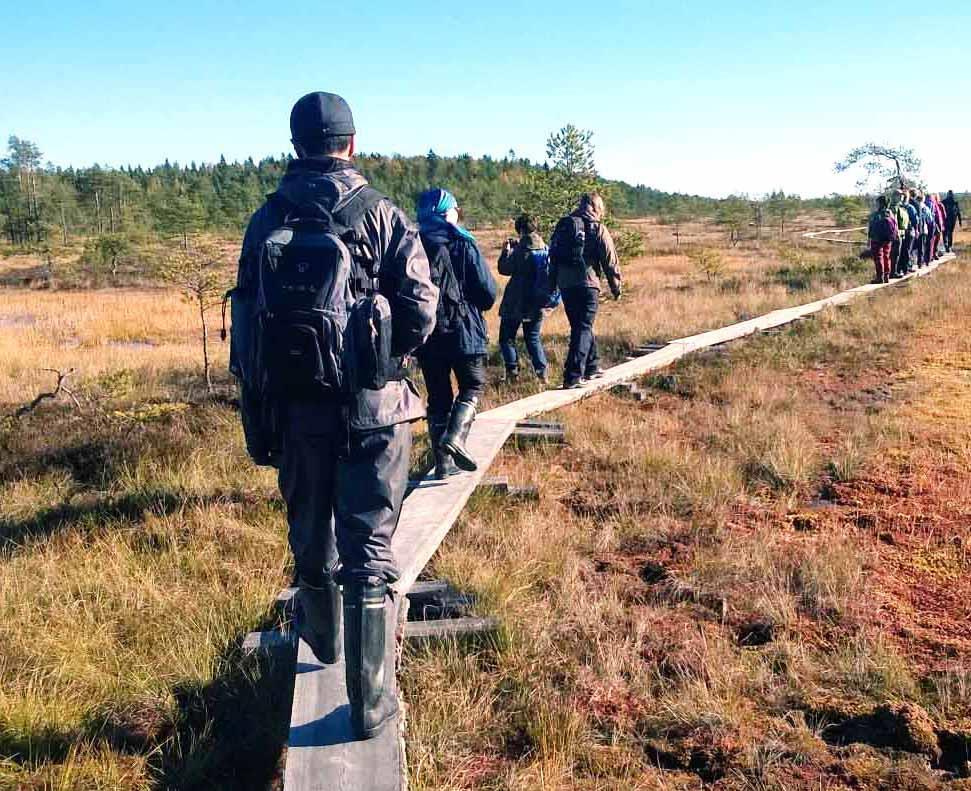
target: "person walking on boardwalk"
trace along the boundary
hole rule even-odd
[[[937,233],[934,239],[934,256],[935,260],[941,257],[944,250],[944,236],[947,226],[947,211],[941,201],[941,196],[934,192],[934,217],[937,221]]]
[[[454,196],[446,189],[434,188],[421,193],[418,202],[418,216],[421,240],[429,260],[433,279],[440,290],[435,330],[417,354],[422,369],[428,394],[428,422],[430,439],[435,459],[435,476],[444,479],[460,470],[475,471],[478,465],[465,446],[486,383],[485,362],[488,345],[488,334],[483,312],[494,306],[498,286],[481,254],[474,236],[459,224],[458,204]],[[457,394],[453,392],[451,377],[454,373],[458,387]]]
[[[910,227],[910,215],[906,208],[904,191],[894,191],[891,197],[891,212],[897,225],[897,234],[892,242],[891,253],[891,277],[897,278],[902,277],[906,274],[906,265],[903,260],[906,252],[906,244]]]
[[[932,193],[928,192],[924,197],[924,204],[926,205],[932,221],[927,225],[927,264],[937,260],[937,248],[940,243],[942,223],[943,218],[941,213],[940,206]]]
[[[504,246],[498,264],[499,273],[510,278],[505,289],[499,311],[500,318],[499,343],[508,381],[518,378],[519,368],[516,338],[521,328],[534,372],[541,383],[546,384],[548,363],[541,335],[542,326],[546,313],[560,302],[560,293],[551,287],[548,249],[537,228],[535,220],[530,215],[521,215],[514,224],[519,237],[518,241],[509,239]]]
[[[945,251],[949,253],[953,251],[953,239],[955,228],[959,223],[963,228],[963,219],[961,214],[960,205],[954,195],[953,190],[949,190],[943,202],[943,207],[945,211],[945,222],[944,243]]]
[[[914,190],[905,190],[902,194],[902,205],[908,215],[908,230],[902,241],[901,254],[899,265],[899,271],[904,275],[911,273],[916,270],[917,241],[919,237],[920,215],[913,202]]]
[[[437,294],[418,232],[402,211],[371,187],[353,164],[355,127],[348,103],[335,94],[316,92],[302,97],[293,107],[289,125],[297,158],[290,162],[278,188],[251,218],[244,237],[232,307],[231,369],[241,383],[241,409],[248,450],[258,464],[278,466],[297,578],[296,617],[298,632],[322,663],[339,662],[342,612],[347,689],[353,730],[360,739],[375,736],[397,714],[392,668],[385,667],[386,649],[394,638],[397,611],[388,586],[399,577],[391,546],[407,484],[412,423],[425,415],[418,392],[405,376],[405,359],[426,339],[434,325]]]
[[[884,196],[879,196],[877,203],[877,207],[870,218],[868,228],[868,237],[876,271],[873,283],[889,283],[891,270],[891,252],[893,240],[898,236],[896,222],[888,207],[888,199]]]
[[[917,224],[914,242],[913,262],[915,270],[924,264],[924,246],[927,229],[921,193],[917,190],[912,190],[910,204],[917,216]]]
[[[921,253],[921,265],[926,266],[931,262],[932,246],[933,237],[936,232],[936,224],[935,213],[932,206],[931,196],[923,192],[920,196],[920,207],[922,222]]]
[[[618,258],[612,237],[604,225],[605,207],[603,198],[597,192],[582,195],[577,209],[557,223],[550,244],[550,261],[553,286],[560,289],[570,328],[570,343],[564,370],[563,386],[568,389],[581,386],[586,380],[601,376],[596,338],[593,329],[598,309],[601,284],[601,278],[605,277],[614,299],[619,299],[623,290]]]

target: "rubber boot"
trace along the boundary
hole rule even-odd
[[[330,575],[325,575],[322,587],[311,586],[302,580],[298,584],[296,621],[297,630],[301,638],[309,645],[317,659],[324,664],[334,664],[339,660],[341,652],[340,639],[340,629],[342,613],[342,596],[339,586]]]
[[[384,582],[351,582],[345,587],[344,610],[344,640],[346,685],[350,704],[352,729],[357,738],[370,739],[377,735],[388,722],[394,719],[398,709],[396,697],[388,693],[387,675],[395,670],[386,666],[387,586]]]
[[[437,480],[444,480],[460,472],[449,453],[442,446],[442,439],[446,431],[448,423],[448,416],[436,415],[428,415],[428,427],[435,465],[434,475]]]
[[[457,466],[464,471],[472,472],[477,470],[477,464],[466,448],[466,442],[476,415],[477,398],[470,401],[456,401],[453,405],[449,420],[448,428],[442,440],[442,445],[445,450],[452,455]]]

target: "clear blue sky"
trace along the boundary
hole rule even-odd
[[[715,195],[783,189],[809,196],[853,188],[854,178],[832,174],[832,162],[852,146],[871,140],[915,147],[925,160],[925,174],[935,189],[971,189],[971,1],[943,0],[933,3],[816,0],[812,2],[617,2],[512,2],[424,2],[309,3],[95,0],[87,2],[37,0],[16,7],[16,21],[0,49],[0,132],[32,139],[54,164],[147,164],[255,157],[288,150],[288,112],[294,100],[311,89],[340,92],[352,103],[359,132],[359,151],[502,155],[509,150],[541,160],[547,133],[569,122],[594,130],[602,174],[664,189]]]

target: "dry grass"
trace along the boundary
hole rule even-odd
[[[403,681],[411,705],[409,752],[414,788],[716,788],[721,789],[936,788],[962,770],[961,744],[971,745],[971,708],[967,681],[971,644],[952,641],[946,668],[929,668],[922,649],[899,629],[904,594],[890,579],[921,571],[922,557],[936,558],[927,574],[969,577],[969,558],[940,553],[971,539],[961,501],[937,487],[941,516],[957,510],[946,532],[908,548],[895,536],[896,566],[883,553],[882,515],[861,520],[863,492],[873,491],[872,473],[888,458],[897,477],[908,469],[928,480],[957,475],[965,491],[971,483],[967,420],[971,392],[965,364],[969,344],[960,329],[971,299],[965,272],[953,267],[933,279],[784,332],[680,364],[672,373],[652,379],[652,397],[643,405],[610,395],[564,411],[570,446],[502,457],[500,471],[542,489],[540,504],[513,508],[495,499],[479,498],[440,550],[432,572],[482,596],[482,609],[501,617],[505,630],[499,643],[471,655],[451,648],[409,656]],[[939,734],[931,734],[933,770],[919,756],[921,732],[901,703],[925,711]],[[886,504],[886,518],[915,506],[899,488]],[[911,628],[923,628],[918,599],[910,602]],[[953,620],[964,614],[959,596],[947,601]],[[891,601],[900,604],[892,622],[885,617]]]
[[[885,420],[884,382],[894,382],[891,396],[927,390],[908,413],[923,425],[966,416],[964,379],[949,350],[917,372],[895,359],[904,337],[965,310],[967,293],[955,275],[783,334],[688,362],[653,381],[653,397],[643,406],[612,396],[565,412],[572,446],[563,452],[540,448],[502,458],[511,477],[540,487],[544,499],[530,507],[478,496],[436,560],[435,572],[480,595],[483,609],[502,617],[504,632],[487,648],[453,646],[409,655],[404,680],[411,704],[410,761],[415,788],[698,788],[704,781],[728,788],[834,788],[827,767],[846,758],[825,743],[824,718],[891,696],[922,701],[940,722],[962,723],[968,706],[966,666],[915,669],[901,658],[899,634],[871,640],[873,569],[887,560],[881,548],[852,541],[852,534],[792,528],[817,519],[804,506],[824,487],[851,487],[870,466],[874,447],[899,448],[907,427]],[[201,401],[201,366],[194,315],[176,294],[148,287],[86,291],[0,290],[0,403],[5,413],[49,384],[39,367],[78,368],[85,412],[58,403],[0,427],[0,789],[256,788],[270,784],[285,735],[289,707],[286,668],[239,656],[240,635],[269,621],[268,605],[287,574],[283,518],[272,477],[246,463],[235,413],[222,403]],[[600,326],[609,358],[616,359],[640,341],[684,335],[820,295],[866,278],[854,268],[821,266],[833,253],[824,245],[808,245],[796,260],[780,263],[775,243],[723,251],[730,271],[709,283],[698,276],[661,227],[643,223],[649,254],[628,266],[625,301],[605,306]],[[938,463],[958,469],[966,453],[944,432],[933,434],[932,457],[901,453],[898,463],[915,465],[929,487]],[[944,576],[964,561],[939,542],[925,546],[928,571]],[[742,648],[740,638],[756,619],[770,620],[775,631],[767,648]],[[875,778],[917,772],[911,765],[867,755]],[[566,328],[561,312],[549,321],[554,362],[564,353]],[[529,381],[514,388],[493,385],[492,403],[528,393]],[[696,225],[690,243],[715,247],[719,233]],[[484,248],[495,258],[503,233],[483,234]],[[24,270],[31,263],[14,257],[1,266]],[[903,609],[905,590],[883,591]],[[216,344],[217,367],[224,367],[225,347]]]

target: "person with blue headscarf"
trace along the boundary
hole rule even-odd
[[[465,445],[486,383],[485,362],[488,346],[488,332],[483,313],[493,307],[497,296],[497,284],[479,249],[474,236],[459,224],[458,204],[453,194],[444,189],[434,188],[421,193],[418,202],[418,219],[421,239],[431,266],[432,280],[440,289],[435,330],[417,354],[428,393],[427,413],[430,438],[435,458],[435,476],[442,480],[462,470],[473,471],[478,467]],[[457,393],[453,391],[452,375],[457,381]]]

